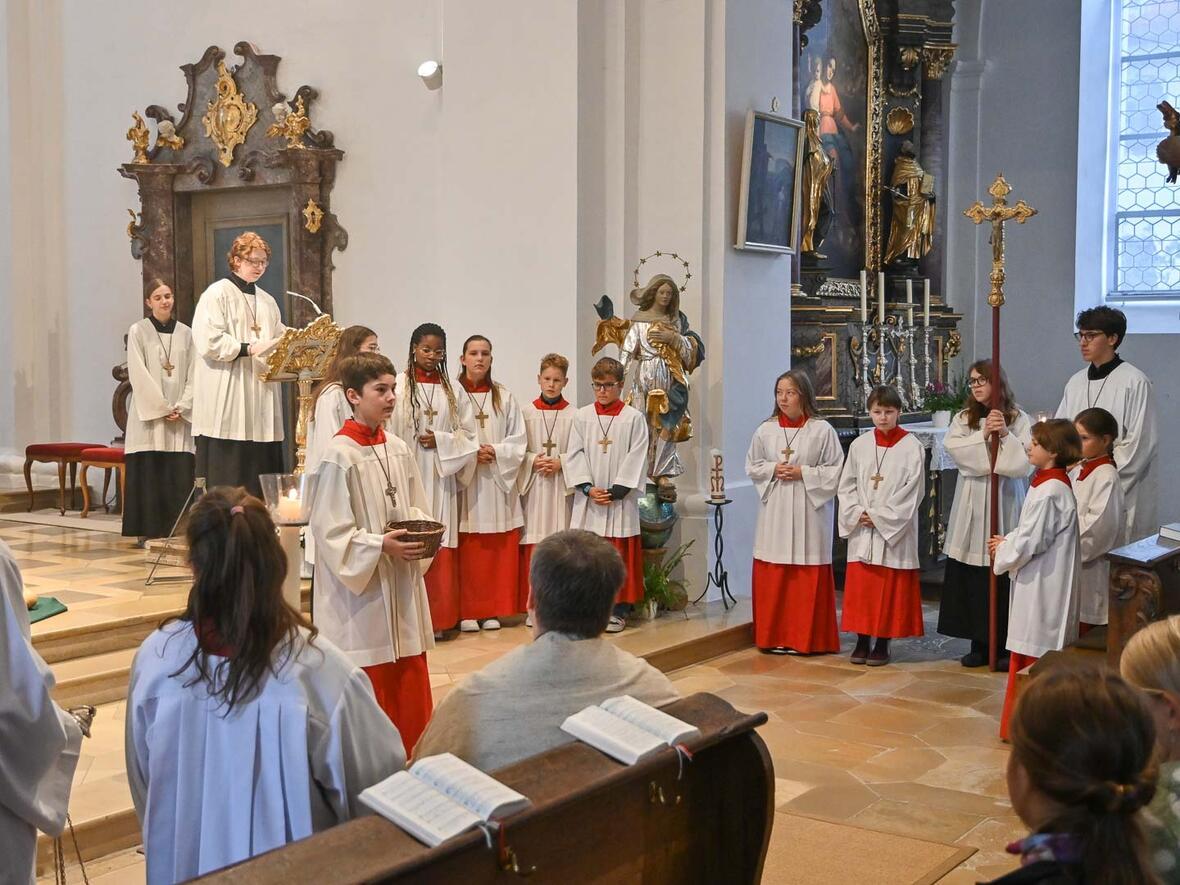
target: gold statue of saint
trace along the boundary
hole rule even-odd
[[[884,262],[888,264],[898,258],[916,261],[929,253],[933,243],[935,218],[935,197],[932,177],[926,173],[916,159],[913,143],[905,141],[895,163],[889,189],[893,200],[892,224]]]
[[[831,217],[830,179],[833,171],[832,161],[824,149],[819,134],[819,112],[810,108],[803,113],[805,127],[804,138],[804,157],[802,173],[802,231],[801,252],[814,253],[820,258],[826,257],[818,254],[818,249],[826,236]]]

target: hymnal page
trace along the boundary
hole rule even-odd
[[[433,788],[430,784],[418,779],[410,771],[401,771],[363,791],[359,797],[361,802],[384,816],[428,846],[433,847],[480,824],[480,818],[469,810]]]
[[[677,744],[690,737],[700,737],[700,731],[695,727],[634,698],[627,695],[608,699],[600,704],[603,709],[656,736],[669,745]]]
[[[476,814],[483,821],[510,815],[530,805],[527,798],[450,753],[445,753],[418,760],[410,770],[415,777],[429,784],[441,793]]]
[[[561,726],[562,730],[625,764],[630,765],[652,753],[664,748],[667,744],[656,736],[597,706],[591,706],[567,718]]]

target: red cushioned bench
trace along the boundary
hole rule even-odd
[[[99,446],[87,448],[81,453],[80,460],[81,473],[80,478],[83,494],[83,508],[80,517],[87,518],[90,508],[90,495],[86,475],[89,467],[96,467],[104,470],[104,481],[102,499],[105,512],[110,512],[110,507],[106,502],[112,469],[118,472],[118,490],[120,506],[123,506],[125,491],[125,455],[123,447],[112,447]]]
[[[66,442],[58,443],[32,444],[26,447],[25,454],[24,474],[30,501],[29,512],[33,510],[35,501],[31,475],[33,463],[40,462],[57,463],[59,482],[59,508],[62,515],[66,513],[65,488],[65,476],[67,463],[70,470],[71,506],[76,496],[77,469],[83,452],[88,449],[99,448],[100,444],[90,443]]]

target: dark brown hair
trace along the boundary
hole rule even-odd
[[[902,408],[902,402],[899,394],[896,389],[891,386],[878,386],[869,395],[866,406],[866,410],[871,410],[874,406],[879,405],[886,408],[896,408],[899,412]]]
[[[558,632],[581,638],[593,638],[603,633],[609,622],[616,595],[626,579],[626,570],[618,551],[602,537],[585,530],[564,530],[548,536],[535,547],[530,564],[529,579],[533,604],[539,623],[544,630]]]
[[[360,352],[360,348],[370,337],[377,337],[376,333],[367,327],[360,325],[353,325],[345,329],[341,334],[336,351],[323,377],[315,386],[315,402],[327,387],[334,383],[340,383],[340,366],[343,360]]]
[[[1099,407],[1091,407],[1080,412],[1074,419],[1074,423],[1082,425],[1088,433],[1100,437],[1105,436],[1110,438],[1110,442],[1107,446],[1106,454],[1113,455],[1114,444],[1117,440],[1119,435],[1119,425],[1117,419],[1108,411]]]
[[[781,413],[777,401],[777,389],[780,382],[784,380],[790,380],[799,391],[803,414],[808,419],[816,415],[818,410],[813,387],[809,374],[799,369],[792,369],[783,373],[776,378],[774,385],[774,407],[768,419],[772,421],[777,419]]]
[[[1159,882],[1152,866],[1138,811],[1148,803],[1156,791],[1155,726],[1143,696],[1112,671],[1080,666],[1051,671],[1034,679],[1021,694],[1011,722],[1010,733],[1013,759],[1024,769],[1033,787],[1061,807],[1057,816],[1040,827],[1045,832],[1073,834],[1079,839],[1086,881],[1115,885],[1141,885]]]
[[[144,292],[144,301],[148,300],[153,292],[161,287],[166,287],[175,294],[171,284],[159,277],[153,277],[145,283]]]
[[[1073,422],[1066,419],[1051,419],[1034,423],[1032,427],[1031,436],[1041,447],[1054,454],[1056,467],[1063,468],[1075,463],[1081,458],[1081,441]]]
[[[257,695],[268,673],[277,673],[298,648],[300,627],[309,630],[309,644],[318,632],[282,597],[282,587],[287,571],[287,559],[276,537],[274,524],[263,503],[241,488],[217,487],[206,493],[192,508],[185,534],[194,581],[181,620],[190,623],[199,640],[187,662],[171,676],[178,676],[193,666],[197,673],[185,686],[206,682],[210,694],[224,703],[227,715],[238,704],[250,701]],[[210,668],[211,648],[226,650],[230,653]]]
[[[656,295],[660,287],[666,283],[671,287],[673,294],[672,299],[666,310],[662,311],[665,315],[676,319],[679,315],[680,295],[680,288],[670,276],[663,274],[656,274],[638,296],[637,307],[639,311],[645,311],[651,309],[655,306]]]
[[[616,359],[609,357],[601,357],[591,368],[591,379],[597,379],[610,377],[617,382],[621,383],[624,379],[624,370],[622,364]]]
[[[486,379],[491,388],[491,397],[494,413],[500,414],[502,405],[500,388],[493,378],[490,364]],[[492,348],[492,342],[485,336],[477,334],[468,337],[464,343],[461,353],[465,357],[467,348],[472,342],[483,341],[488,345],[489,352]],[[468,381],[465,366],[461,365],[461,369],[456,377],[466,391]]]
[[[396,376],[396,370],[389,358],[382,354],[365,352],[353,355],[344,359],[339,366],[339,383],[344,391],[353,390],[362,395],[365,384],[386,375]]]
[[[1122,344],[1126,334],[1127,326],[1126,316],[1121,310],[1103,305],[1084,310],[1078,313],[1075,322],[1078,331],[1097,331],[1109,336],[1118,336],[1113,346],[1115,350]]]
[[[1014,396],[1005,373],[1001,367],[999,380],[1000,408],[1010,429],[1019,416]],[[976,400],[969,389],[964,402],[963,412],[966,412],[968,426],[973,430],[979,429],[980,423],[991,410],[991,402],[983,403]],[[991,359],[981,359],[971,364],[968,370],[968,378],[973,371],[993,385],[997,383],[992,368]]]

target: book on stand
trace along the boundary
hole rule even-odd
[[[698,728],[627,695],[609,699],[596,706],[590,706],[568,717],[561,726],[562,730],[626,765],[632,765],[662,750],[680,743],[689,738],[701,736]]]
[[[1161,526],[1158,533],[1160,538],[1163,539],[1180,542],[1180,523],[1169,523]]]

